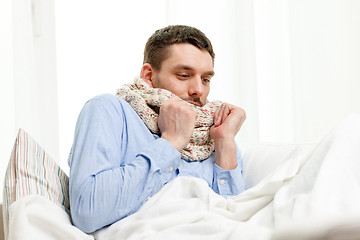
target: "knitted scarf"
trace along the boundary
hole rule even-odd
[[[158,112],[163,102],[176,95],[167,90],[158,88],[153,88],[146,83],[145,81],[138,77],[136,77],[133,83],[122,85],[117,91],[116,96],[128,102],[145,124],[151,132],[160,135],[161,133],[158,127]],[[204,106],[200,107],[189,103],[198,114],[195,126],[194,131],[187,146],[180,151],[182,158],[188,161],[200,161],[208,158],[214,149],[214,141],[210,137],[209,132],[210,128],[213,124],[213,120],[214,112],[220,107],[221,103],[220,101],[215,101],[213,102],[207,102]]]

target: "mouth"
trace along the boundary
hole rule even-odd
[[[188,101],[188,103],[195,105],[200,107],[201,106],[200,103],[191,101]]]

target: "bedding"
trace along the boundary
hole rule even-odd
[[[94,235],[96,239],[176,239],[180,237],[186,239],[320,239],[324,237],[331,239],[345,239],[351,234],[346,231],[339,235],[342,226],[360,226],[360,174],[360,116],[354,115],[348,118],[312,150],[303,156],[288,154],[287,159],[260,182],[240,195],[225,199],[211,191],[203,180],[195,178],[178,178],[166,186],[152,198],[135,214],[118,222],[107,228],[99,231]],[[353,227],[351,233],[355,240],[360,238],[360,231]]]
[[[261,240],[332,239],[360,239],[360,177],[360,115],[352,115],[347,118],[321,142],[315,145],[264,146],[258,145],[241,147],[244,161],[244,176],[248,189],[239,195],[225,199],[212,191],[204,180],[192,177],[179,177],[169,183],[149,200],[134,214],[90,235],[85,234],[73,226],[62,202],[43,195],[41,191],[36,191],[9,203],[9,230],[8,239],[37,239],[39,235],[44,239],[193,239],[257,239]],[[4,199],[9,197],[6,193]]]
[[[89,240],[94,239],[94,237],[86,234],[71,224],[70,216],[69,216],[63,207],[62,207],[45,197],[37,194],[32,194],[21,198],[9,206],[9,231],[6,239],[19,240],[31,239],[50,240]]]

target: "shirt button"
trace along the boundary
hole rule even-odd
[[[170,168],[169,168],[170,173],[171,172],[175,169],[171,166]]]
[[[222,179],[223,180],[221,180],[218,182],[222,185],[226,183],[227,181]]]
[[[151,197],[149,195],[146,199],[146,201],[150,200]]]

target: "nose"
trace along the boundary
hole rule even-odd
[[[201,77],[195,77],[189,81],[189,85],[190,85],[188,90],[189,94],[189,96],[197,97],[201,97],[202,96],[204,91]]]

